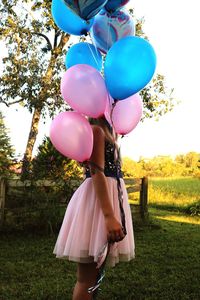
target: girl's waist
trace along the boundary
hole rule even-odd
[[[123,174],[122,171],[116,172],[118,173],[111,171],[104,171],[104,175],[107,177],[118,178],[123,178]],[[89,171],[86,171],[85,173],[85,177],[87,178],[91,178],[91,175]]]

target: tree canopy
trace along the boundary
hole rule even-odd
[[[177,155],[174,159],[169,156],[157,156],[153,158],[149,159],[142,158],[137,162],[127,157],[124,158],[122,168],[125,177],[140,177],[144,176],[157,177],[185,176],[191,176],[200,177],[200,153],[193,152],[189,152],[185,154],[181,154]]]
[[[69,38],[69,35],[60,31],[55,25],[52,19],[50,10],[51,2],[47,1],[3,0],[0,11],[2,16],[0,22],[0,37],[5,42],[8,52],[8,56],[3,59],[4,65],[3,74],[0,79],[1,86],[0,91],[1,101],[9,106],[13,103],[18,102],[27,107],[31,112],[36,108],[43,109],[43,114],[46,107],[52,114],[55,110],[55,105],[57,107],[64,104],[60,95],[60,75],[64,68],[63,63],[63,56],[65,52],[64,47]]]

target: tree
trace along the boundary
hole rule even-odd
[[[64,47],[69,39],[69,35],[62,32],[56,27],[52,19],[50,11],[51,5],[51,1],[49,1],[3,0],[0,10],[1,15],[0,24],[0,36],[5,41],[8,51],[8,57],[4,58],[4,66],[3,75],[0,80],[0,97],[2,102],[9,106],[14,103],[19,103],[28,108],[32,115],[32,122],[26,149],[24,156],[23,170],[24,172],[27,164],[31,159],[32,152],[38,132],[38,126],[41,114],[45,115],[48,109],[50,115],[54,113],[56,108],[63,106],[63,102],[60,96],[60,72],[64,69],[63,62],[63,56],[65,52]]]
[[[8,135],[8,131],[4,123],[4,118],[0,110],[0,177],[3,176],[5,176],[11,174],[11,170],[10,168],[12,165],[14,161],[14,150],[10,142],[10,139]]]
[[[184,168],[184,175],[189,175],[193,174],[196,169],[197,172],[199,165],[199,161],[200,155],[199,153],[193,152],[192,151],[185,154],[176,155],[175,160],[178,164],[181,164]]]
[[[58,179],[60,180],[75,179],[79,179],[82,175],[82,167],[76,162],[60,154],[55,148],[48,137],[44,137],[42,144],[38,148],[38,153],[32,161],[32,177],[35,179],[49,179],[54,180]]]
[[[184,176],[191,176],[200,177],[199,166],[199,160],[200,154],[195,152],[189,152],[185,154],[179,154],[173,159],[169,156],[163,156],[159,155],[149,159],[140,158],[139,162],[136,162],[131,159],[127,157],[123,158],[122,169],[125,177],[140,177],[144,176],[157,177],[161,177]]]
[[[63,57],[66,52],[66,47],[70,36],[57,28],[53,21],[51,14],[51,1],[47,0],[2,0],[0,11],[1,16],[0,23],[0,37],[5,43],[8,50],[8,57],[4,58],[4,68],[2,77],[0,79],[0,101],[9,107],[14,103],[20,103],[32,112],[32,122],[23,161],[23,173],[27,170],[30,160],[31,162],[32,152],[38,132],[38,126],[41,115],[45,116],[47,113],[52,116],[57,110],[62,108],[64,104],[60,95],[60,77],[65,68],[63,61]],[[173,108],[174,104],[174,100],[171,96],[171,91],[166,88],[163,75],[157,74],[149,86],[141,92],[144,102],[144,117],[156,117],[160,116]],[[137,35],[145,37],[142,27],[145,19],[139,19],[136,27]],[[132,15],[134,10],[131,10]]]
[[[144,176],[144,171],[141,166],[140,163],[136,162],[133,160],[127,157],[124,157],[122,161],[122,172],[123,170],[124,177],[140,177]]]
[[[177,156],[176,154],[175,161],[175,162],[181,164],[185,164],[185,155],[183,154],[178,154]]]
[[[194,152],[188,152],[185,156],[185,163],[187,168],[189,168],[194,169],[198,167],[199,155],[198,153]]]

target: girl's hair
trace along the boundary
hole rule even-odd
[[[105,118],[104,116],[97,119],[91,118],[89,118],[89,121],[91,125],[97,125],[101,127],[104,131],[106,140],[111,143],[115,146],[116,151],[114,157],[115,155],[115,160],[119,159],[121,161],[120,149],[119,148],[117,142],[118,136],[111,126]]]
[[[106,139],[110,142],[114,144],[116,144],[117,136],[115,132],[113,130],[111,126],[105,118],[106,117],[101,117],[97,119],[93,118],[89,118],[89,121],[91,125],[97,125],[101,127],[104,131]]]

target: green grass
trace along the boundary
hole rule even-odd
[[[159,188],[163,191],[166,192],[170,191],[179,194],[177,195],[181,195],[184,193],[185,195],[192,196],[200,196],[200,179],[196,178],[188,177],[183,177],[175,178],[171,177],[173,178],[151,178],[150,181],[154,186],[155,187]]]
[[[200,199],[200,180],[191,178],[149,179],[149,211],[150,219],[143,224],[133,209],[133,216],[136,246],[136,258],[129,263],[121,263],[113,269],[108,269],[98,299],[105,300],[200,300],[199,284],[200,280],[200,217],[183,214],[187,207],[193,207]],[[8,231],[1,234],[0,243],[0,300],[70,300],[75,280],[76,264],[56,259],[52,253],[57,235],[45,236],[42,228],[36,234],[32,234]],[[138,203],[138,193],[133,193],[128,196],[134,203]]]
[[[181,213],[162,210],[154,208],[150,208],[150,221],[144,224],[140,224],[136,222],[135,229],[136,253],[136,259],[128,263],[122,263],[118,265],[113,269],[108,269],[102,285],[102,290],[99,295],[99,300],[158,300],[200,300],[199,286],[200,278],[199,262],[200,244],[200,218],[187,216]],[[0,300],[64,300],[71,299],[71,295],[75,280],[75,273],[76,265],[63,260],[55,259],[52,252],[56,238],[56,236],[47,237],[40,235],[22,235],[11,233],[1,235],[0,244],[1,253],[0,260]]]
[[[200,180],[197,178],[189,178],[153,178],[149,180],[149,204],[155,206],[161,206],[166,208],[168,207],[180,209],[184,210],[187,207],[200,202]]]

